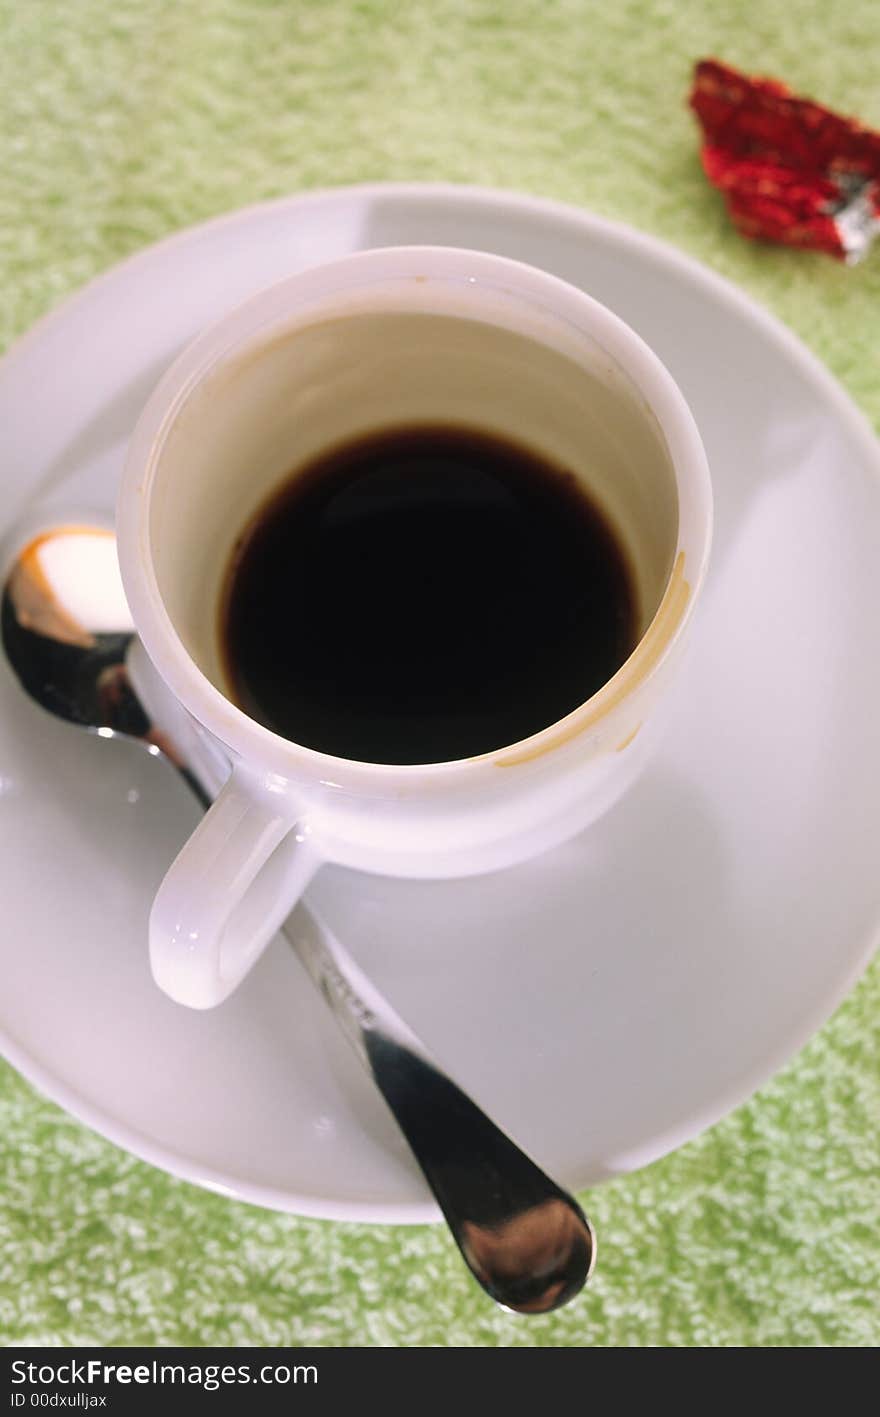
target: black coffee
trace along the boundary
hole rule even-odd
[[[221,646],[233,698],[254,719],[299,744],[344,758],[395,764],[429,763],[469,757],[516,742],[555,722],[583,702],[613,674],[635,646],[634,593],[624,554],[600,511],[569,474],[496,437],[451,427],[415,426],[372,435],[331,451],[295,473],[264,506],[240,538],[227,574],[221,613]]]

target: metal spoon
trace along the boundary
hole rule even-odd
[[[509,1310],[531,1314],[548,1312],[572,1300],[591,1275],[596,1252],[594,1230],[575,1200],[528,1158],[431,1059],[426,1049],[325,926],[301,905],[287,921],[282,931],[310,975],[387,1104],[419,1164],[471,1273],[494,1300]],[[50,713],[102,736],[134,740],[173,763],[206,809],[221,781],[187,744],[185,715],[172,732],[155,727],[144,699],[143,671],[132,673],[133,664],[149,665],[133,629],[119,579],[112,532],[95,527],[63,526],[32,537],[15,558],[2,595],[2,643],[11,668],[29,697]]]

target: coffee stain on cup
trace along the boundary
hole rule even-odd
[[[679,550],[659,608],[643,638],[630,657],[612,679],[589,700],[555,727],[544,731],[537,737],[492,757],[498,767],[510,767],[533,761],[563,746],[584,732],[594,727],[616,708],[653,672],[681,625],[691,593],[691,585],[684,577],[685,551]],[[638,727],[616,750],[621,752],[636,734]]]
[[[615,748],[615,752],[619,753],[625,750],[634,740],[644,725],[640,721],[633,729]]]

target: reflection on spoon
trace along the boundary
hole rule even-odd
[[[327,1003],[394,1116],[437,1201],[469,1269],[483,1289],[503,1307],[526,1314],[547,1312],[572,1300],[589,1278],[595,1259],[595,1233],[574,1198],[552,1181],[432,1060],[424,1046],[322,922],[300,904],[282,931]],[[171,761],[205,808],[218,790],[229,765],[206,753],[206,745],[156,726],[132,678],[132,663],[141,654],[118,574],[113,533],[100,528],[67,525],[31,538],[14,560],[2,596],[2,642],[9,664],[27,694],[48,712],[106,738],[129,738]]]
[[[564,1198],[552,1197],[491,1228],[467,1220],[462,1224],[461,1247],[470,1269],[490,1292],[503,1291],[507,1305],[524,1313],[545,1312],[564,1304],[571,1295],[566,1288],[570,1271],[569,1257],[573,1248],[585,1243],[582,1229]]]

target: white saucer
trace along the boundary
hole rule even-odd
[[[38,325],[0,365],[4,528],[36,498],[63,512],[110,511],[126,437],[152,384],[181,345],[203,324],[255,289],[305,265],[373,245],[426,242],[485,248],[524,259],[578,283],[629,321],[655,348],[681,384],[706,440],[717,500],[714,563],[670,735],[653,768],[619,807],[577,841],[520,869],[459,883],[396,882],[328,869],[312,898],[415,1029],[471,1093],[560,1180],[578,1189],[676,1148],[748,1096],[825,1020],[868,962],[880,915],[880,455],[868,425],[814,357],[739,291],[655,241],[564,207],[515,196],[447,187],[377,186],[326,192],[247,210],[183,233],[112,270]],[[144,931],[152,892],[196,815],[182,784],[136,750],[90,738],[34,712],[3,671],[0,680],[0,887],[4,904],[0,1022],[6,1055],[45,1092],[112,1140],[182,1177],[267,1206],[339,1219],[418,1221],[437,1214],[403,1144],[291,954],[277,941],[233,1001],[210,1014],[192,1014],[159,995],[148,974]]]

